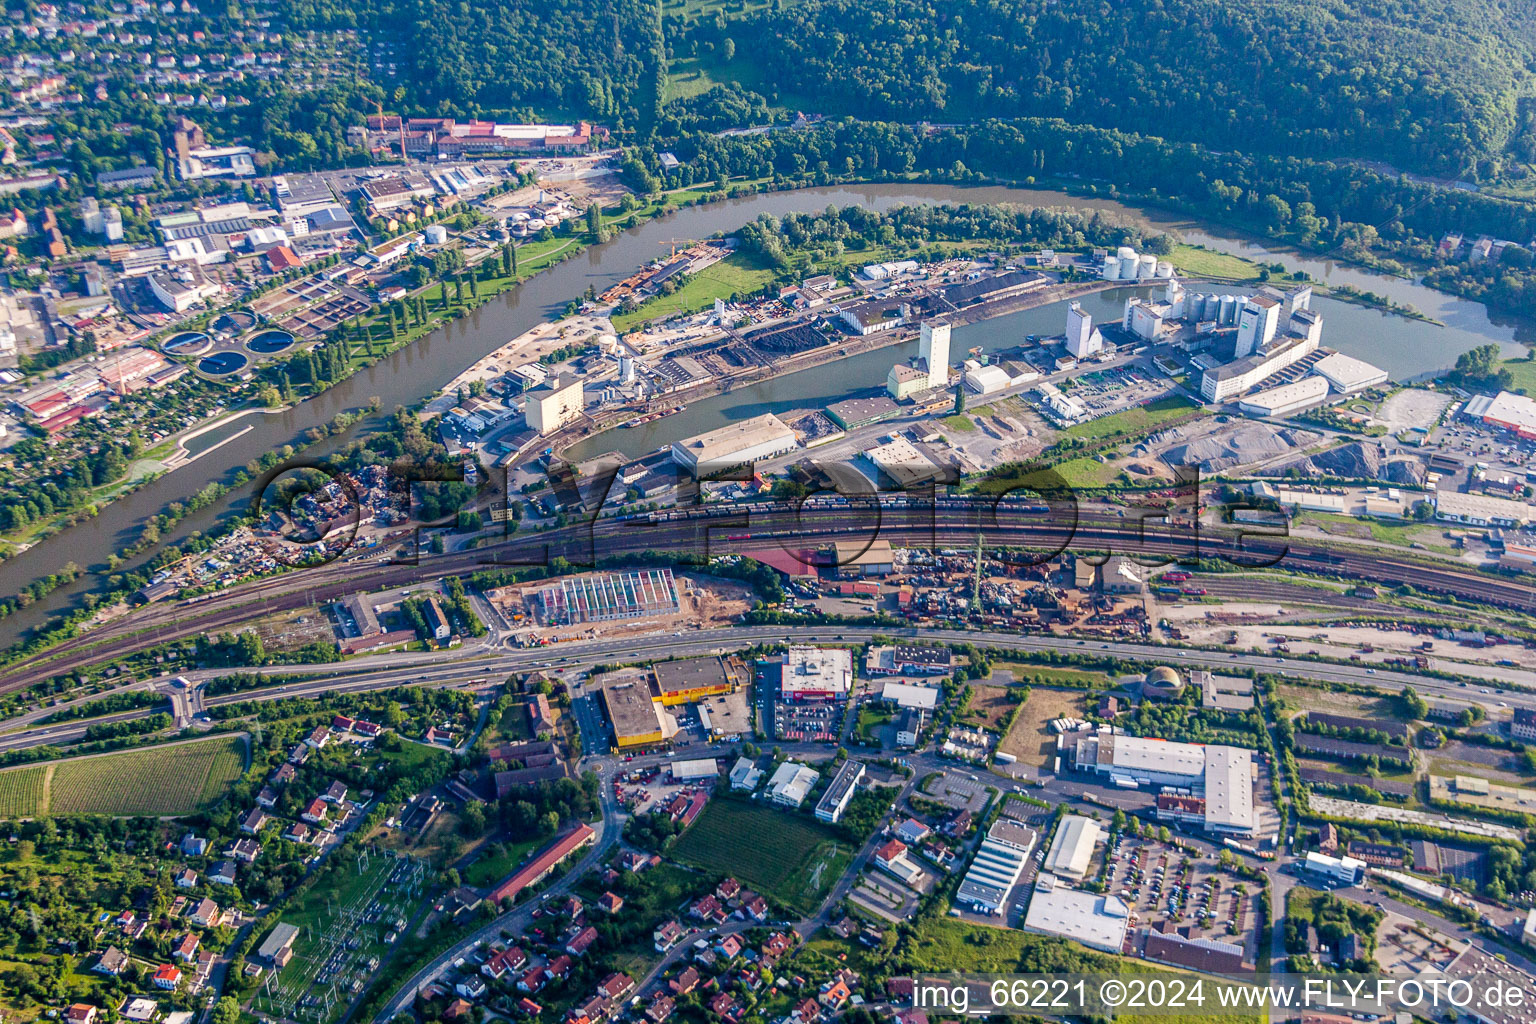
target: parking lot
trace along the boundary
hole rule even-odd
[[[1134,406],[1139,406],[1166,396],[1175,388],[1171,380],[1155,377],[1147,370],[1135,365],[1126,365],[1103,370],[1097,370],[1075,377],[1069,393],[1086,405],[1092,419]]]
[[[1119,896],[1130,906],[1135,922],[1155,926],[1160,920],[1191,927],[1195,936],[1250,946],[1255,919],[1253,904],[1255,887],[1223,869],[1215,855],[1182,839],[1180,845],[1121,835],[1105,853],[1108,869],[1105,877],[1106,891]]]
[[[812,702],[804,703],[779,700],[774,703],[773,714],[776,738],[781,740],[813,742],[837,742],[841,734],[844,714],[843,705],[832,702]]]

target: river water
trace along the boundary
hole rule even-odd
[[[1515,355],[1518,341],[1536,341],[1536,324],[1491,316],[1483,305],[1446,295],[1416,283],[1282,250],[1164,212],[1131,208],[1111,200],[1078,198],[1055,192],[994,187],[967,188],[935,185],[872,185],[820,188],[753,196],[680,210],[627,231],[539,275],[474,312],[281,415],[244,416],[237,426],[198,438],[190,447],[200,451],[249,424],[252,428],[205,457],[176,470],[102,509],[100,514],[0,564],[0,594],[14,594],[31,581],[74,562],[90,570],[81,579],[0,623],[2,645],[103,585],[106,557],[138,539],[145,520],[214,481],[227,481],[239,467],[285,445],[300,443],[304,432],[379,397],[382,416],[436,392],[462,370],[517,335],[556,316],[590,286],[600,293],[661,253],[658,244],[672,238],[699,238],[734,230],[760,215],[815,211],[831,206],[859,205],[878,210],[918,203],[1016,203],[1109,211],[1147,227],[1173,231],[1191,243],[1300,270],[1331,284],[1350,284],[1413,306],[1446,324],[1442,327],[1324,298],[1314,300],[1325,316],[1324,344],[1379,364],[1401,380],[1448,368],[1459,353],[1493,340]],[[618,449],[635,456],[683,436],[763,412],[822,404],[861,388],[881,385],[890,365],[915,351],[915,344],[860,355],[692,404],[686,411],[642,427],[616,431],[582,442],[573,456]],[[957,329],[954,350],[1007,348],[1028,334],[1057,334],[1064,328],[1064,314],[1058,306],[1046,306]],[[243,488],[178,524],[164,540],[171,543],[208,528],[251,501],[250,488]],[[1091,296],[1085,303],[1097,319],[1118,316],[1125,292]],[[313,450],[319,455],[378,425],[371,417]]]

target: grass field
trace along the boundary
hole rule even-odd
[[[755,292],[774,279],[774,272],[746,255],[738,252],[697,273],[673,294],[655,296],[645,301],[633,312],[616,314],[611,318],[616,330],[625,332],[647,321],[702,310],[710,306],[716,298],[729,299],[732,295]]]
[[[503,842],[500,854],[489,848],[471,864],[461,872],[462,880],[468,885],[485,888],[492,887],[518,867],[531,851],[546,841],[536,837],[520,842]]]
[[[1257,278],[1259,268],[1248,260],[1197,246],[1177,244],[1169,259],[1177,269],[1186,273],[1202,276],[1238,280],[1249,280]]]
[[[1082,694],[1077,692],[1054,690],[1033,687],[1013,725],[997,747],[1001,752],[1010,754],[1031,765],[1038,766],[1043,765],[1054,756],[1055,736],[1050,732],[1049,722],[1057,718],[1075,716],[1082,712]]]
[[[204,741],[138,749],[104,756],[71,759],[48,765],[51,775],[48,805],[38,812],[59,815],[96,814],[125,816],[187,814],[204,808],[222,796],[229,784],[242,773],[244,765],[243,742],[239,737],[227,736]]]
[[[967,414],[957,414],[941,418],[940,423],[945,427],[962,432],[971,432],[978,429],[975,423]]]
[[[1106,487],[1120,477],[1121,471],[1114,463],[1101,463],[1091,458],[1083,457],[1068,460],[1058,463],[1052,467],[1070,487],[1089,489]]]
[[[44,801],[47,767],[42,764],[0,773],[0,819],[35,816],[40,813]]]
[[[1157,429],[1167,422],[1187,416],[1196,410],[1186,398],[1170,396],[1142,406],[1069,427],[1064,433],[1078,438],[1095,440],[1119,436],[1134,437]]]
[[[1512,389],[1517,390],[1523,390],[1530,395],[1536,395],[1536,360],[1520,359],[1512,359],[1503,362],[1502,367],[1509,370],[1513,376]]]
[[[679,860],[708,870],[728,873],[785,905],[803,912],[813,912],[851,861],[855,849],[831,830],[813,819],[730,798],[715,797],[697,821],[678,841],[671,854]]]

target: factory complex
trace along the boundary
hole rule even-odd
[[[1075,734],[1074,762],[1079,770],[1100,775],[1125,788],[1153,788],[1176,795],[1203,799],[1202,827],[1211,832],[1236,837],[1251,837],[1257,827],[1253,795],[1254,767],[1252,751],[1239,747],[1195,744],[1126,735],[1107,725]]]

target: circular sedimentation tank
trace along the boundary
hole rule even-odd
[[[198,369],[203,373],[213,376],[225,376],[239,371],[248,365],[249,359],[245,355],[235,352],[220,352],[205,357],[198,363]]]
[[[246,342],[246,347],[251,351],[259,354],[268,355],[284,351],[294,344],[295,338],[291,333],[279,330],[268,330],[256,335]]]

